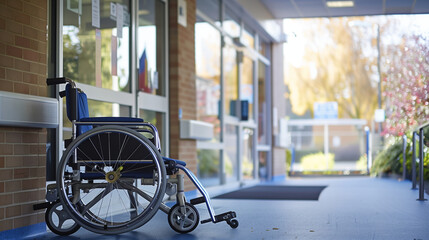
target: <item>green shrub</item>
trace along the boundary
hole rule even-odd
[[[375,158],[372,165],[371,170],[371,175],[379,175],[393,173],[400,175],[402,175],[403,167],[403,139],[398,137],[394,143],[390,145],[378,154]],[[406,160],[406,178],[411,179],[412,153],[412,133],[407,135]],[[424,171],[424,179],[429,181],[429,154],[426,141],[424,149],[425,155],[423,163]],[[429,128],[425,128],[425,139],[428,139],[429,135]],[[419,156],[419,147],[417,144],[416,149],[416,155]],[[416,163],[416,171],[419,172],[419,163]]]
[[[328,154],[326,159],[325,153],[320,152],[318,153],[310,154],[302,157],[301,162],[301,166],[303,170],[304,171],[309,170],[313,170],[317,171],[322,170],[328,170],[333,169],[334,165],[334,159],[335,155],[331,153]]]

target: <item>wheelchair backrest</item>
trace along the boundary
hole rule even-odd
[[[88,118],[89,116],[87,97],[87,96],[84,92],[80,91],[76,88],[73,88],[69,82],[66,86],[66,102],[67,116],[71,122],[72,121],[74,120],[78,121],[84,118]],[[76,135],[78,136],[83,133],[93,128],[89,125],[78,125]],[[73,96],[77,96],[75,100]]]

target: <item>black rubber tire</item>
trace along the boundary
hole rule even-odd
[[[72,142],[65,151],[59,164],[56,178],[59,195],[59,199],[72,219],[76,221],[79,225],[90,231],[101,234],[121,234],[135,229],[143,225],[151,219],[157,212],[164,196],[166,184],[166,171],[162,157],[152,142],[136,131],[127,127],[119,126],[101,126],[88,131],[81,135]],[[155,180],[156,185],[142,186],[143,187],[154,187],[153,191],[147,192],[134,185],[141,177],[125,177],[120,174],[114,174],[120,172],[127,159],[115,158],[110,159],[110,150],[108,155],[102,155],[100,151],[106,150],[105,145],[116,144],[106,140],[102,147],[100,142],[91,146],[99,149],[95,152],[101,156],[102,161],[105,166],[116,166],[114,162],[123,161],[117,166],[121,166],[119,170],[108,172],[103,172],[103,166],[91,170],[105,174],[112,174],[116,179],[112,179],[113,183],[108,182],[107,177],[97,181],[103,181],[96,183],[91,183],[86,179],[76,180],[71,178],[71,169],[73,165],[73,157],[75,152],[85,153],[86,149],[80,148],[83,143],[89,139],[98,140],[102,139],[103,134],[116,134],[121,135],[120,144],[116,143],[118,147],[122,147],[130,143],[128,139],[132,139],[139,146],[134,150],[146,150],[153,162]],[[115,205],[109,203],[108,197],[115,191],[123,199]],[[124,216],[124,214],[116,214],[113,209],[115,207],[121,207],[122,213],[131,214],[125,220],[119,219],[110,219],[114,216]],[[89,187],[75,190],[71,187],[74,183],[78,187],[82,181],[88,181],[88,183],[84,183]],[[73,191],[77,191],[76,195],[79,201],[79,205],[74,204],[68,194],[74,195]],[[94,160],[90,158],[82,164],[85,168],[77,168],[78,171],[86,171],[86,167]],[[138,207],[135,214],[127,210],[131,207],[135,208]],[[96,204],[100,204],[98,210],[90,209]],[[132,154],[134,152],[123,151],[122,150],[117,153]],[[138,204],[140,199],[146,201],[145,205]],[[105,205],[102,206],[104,197],[106,197]],[[91,196],[91,191],[97,192]],[[100,213],[100,209],[107,213]],[[110,207],[112,207],[112,211],[108,212]],[[104,191],[106,194],[100,194]],[[129,200],[130,204],[125,202]]]
[[[199,222],[199,215],[198,211],[193,205],[189,203],[185,203],[185,213],[181,213],[181,208],[179,204],[175,204],[170,210],[168,216],[168,222],[171,228],[177,232],[182,233],[188,233],[192,231],[198,226]]]
[[[50,230],[56,234],[63,236],[67,236],[72,234],[79,230],[80,226],[70,217],[64,208],[60,209],[59,211],[58,207],[63,207],[60,202],[56,202],[54,203],[48,207],[45,213],[45,220],[46,224]],[[62,228],[65,221],[72,221],[75,223],[65,228]],[[54,212],[57,216],[58,220],[62,221],[62,223],[58,222],[58,225],[61,224],[61,226],[57,226],[57,225],[54,221],[53,216]]]
[[[234,229],[238,227],[239,226],[239,222],[235,219],[233,219],[227,222],[230,227]]]

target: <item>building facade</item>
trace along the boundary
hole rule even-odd
[[[32,205],[44,201],[46,184],[55,179],[55,168],[64,148],[63,140],[71,137],[71,123],[67,120],[64,101],[57,94],[61,87],[46,87],[46,78],[63,76],[73,79],[88,96],[90,117],[109,116],[140,117],[156,125],[160,132],[163,155],[185,161],[206,187],[218,186],[285,177],[285,150],[278,144],[280,136],[278,121],[284,114],[283,91],[282,42],[265,28],[236,1],[170,0],[133,1],[125,0],[108,1],[62,0],[4,1],[0,2],[0,219],[0,232],[24,227],[32,231],[43,229],[44,211],[33,211]],[[210,130],[209,137],[193,136],[184,137],[182,124],[190,120]],[[13,103],[14,111],[9,111],[11,99],[19,99]]]

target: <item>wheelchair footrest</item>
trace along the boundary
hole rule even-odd
[[[215,220],[214,223],[218,223],[223,221],[227,221],[227,222],[231,220],[232,219],[236,218],[236,213],[232,211],[228,211],[230,212],[223,213],[215,216]],[[212,222],[212,220],[210,217],[209,219],[203,220],[202,219],[201,224],[208,223],[208,222]]]
[[[197,197],[199,198],[191,199],[190,202],[192,205],[196,205],[206,202],[205,198],[203,197]]]
[[[45,203],[41,203],[33,205],[33,210],[38,210],[47,208],[52,204],[49,202],[43,202]]]

